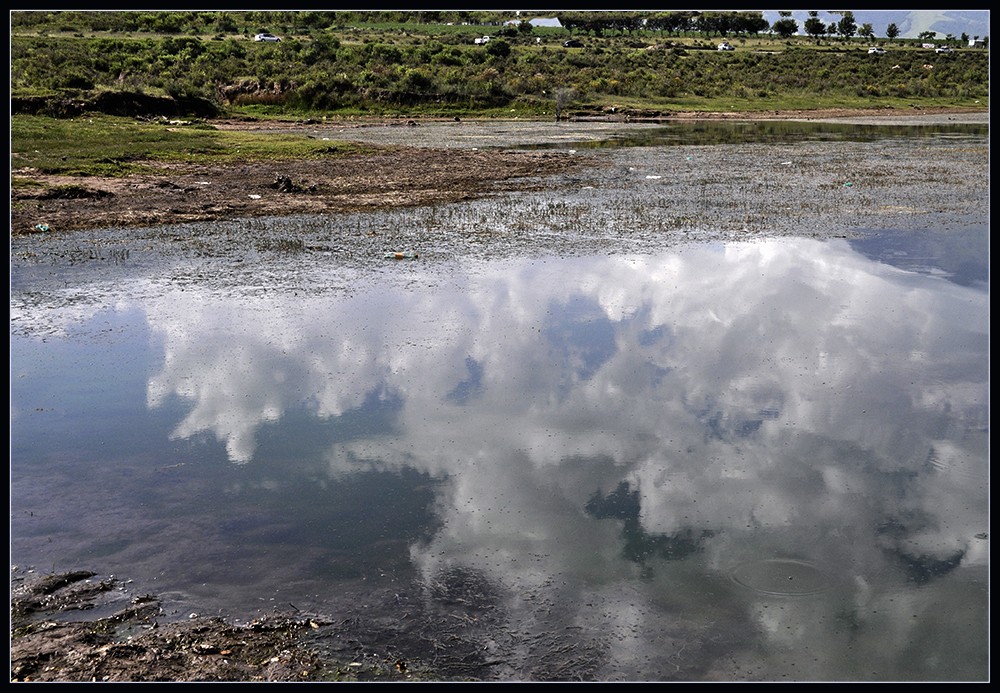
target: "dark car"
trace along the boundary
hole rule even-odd
[[[583,44],[579,41],[574,39],[570,39],[563,43],[563,47],[568,48],[582,48]]]

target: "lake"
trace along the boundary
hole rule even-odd
[[[989,674],[989,229],[982,224],[954,229],[873,229],[852,238],[783,237],[691,242],[658,248],[644,242],[568,253],[446,255],[350,264],[333,262],[329,252],[274,254],[234,270],[213,258],[144,265],[122,256],[107,274],[69,282],[74,270],[16,274],[11,281],[11,562],[41,572],[86,568],[116,575],[164,598],[169,619],[216,613],[244,621],[273,611],[347,615],[378,624],[395,645],[424,643],[401,623],[465,619],[475,635],[477,672],[496,680],[746,681],[988,681]],[[394,213],[395,223],[433,224],[424,209]],[[468,202],[461,213],[473,216],[493,203]],[[587,235],[597,216],[580,216],[580,236]]]

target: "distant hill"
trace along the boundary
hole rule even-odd
[[[939,40],[950,34],[958,38],[964,33],[971,38],[975,36],[982,38],[989,36],[989,11],[983,10],[852,10],[858,27],[869,22],[877,38],[885,38],[887,25],[894,22],[900,30],[899,38],[916,38],[925,31],[935,31]],[[827,24],[837,22],[840,18],[839,14],[820,10],[818,18]],[[799,23],[800,33],[804,33],[801,28],[808,17],[808,11],[792,11],[793,18]],[[777,11],[763,11],[764,17],[771,23],[780,18]]]

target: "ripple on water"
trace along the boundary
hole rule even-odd
[[[736,583],[763,594],[789,596],[797,596],[817,594],[829,589],[832,581],[824,569],[813,563],[804,560],[784,558],[773,558],[746,562],[735,567],[730,576]]]

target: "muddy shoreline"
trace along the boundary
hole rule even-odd
[[[387,148],[374,154],[319,161],[274,161],[265,165],[174,167],[163,165],[161,174],[113,178],[26,175],[45,186],[12,191],[11,235],[43,232],[53,233],[100,228],[151,226],[239,218],[295,214],[324,214],[454,202],[495,190],[507,181],[568,170],[575,163],[553,154],[516,154],[500,152],[444,152],[439,150]]]
[[[31,170],[12,170],[12,177],[35,184],[11,188],[11,236],[109,228],[129,228],[293,214],[328,214],[449,203],[505,191],[538,189],[544,180],[594,165],[593,159],[549,151],[507,151],[487,146],[514,143],[558,142],[573,138],[598,139],[626,128],[638,129],[657,125],[606,119],[586,122],[534,123],[510,121],[420,122],[409,120],[288,123],[222,120],[214,123],[218,128],[306,133],[319,139],[361,141],[378,147],[374,153],[322,160],[270,162],[266,165],[182,166],[160,163],[158,173],[121,178],[50,176]],[[857,111],[848,110],[714,114],[678,114],[670,121],[798,120],[897,125],[974,122],[988,124],[988,112],[948,109],[935,112]],[[412,146],[415,141],[432,143]]]

